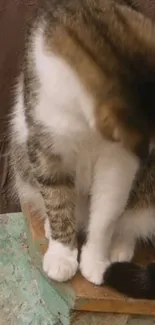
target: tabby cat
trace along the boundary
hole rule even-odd
[[[109,252],[115,224],[125,208],[131,187],[143,155],[147,149],[149,139],[153,136],[155,117],[153,98],[153,92],[155,84],[155,27],[152,22],[126,5],[126,1],[96,0],[44,0],[42,5],[37,11],[27,29],[25,41],[25,53],[22,71],[17,82],[16,93],[16,101],[11,126],[11,158],[17,193],[22,204],[29,203],[45,218],[45,228],[49,243],[43,262],[43,270],[53,279],[59,281],[65,281],[73,277],[78,268],[77,231],[86,227],[87,235],[87,240],[82,249],[79,267],[83,275],[90,281],[98,285],[102,283],[104,271],[110,263]]]

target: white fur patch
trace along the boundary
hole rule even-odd
[[[77,249],[71,250],[69,247],[65,246],[57,241],[50,239],[48,249],[44,256],[43,264],[43,268],[45,272],[50,278],[59,282],[63,282],[68,280],[72,278],[75,274],[78,268],[77,255],[78,254]]]
[[[110,253],[110,260],[112,263],[115,262],[123,262],[127,261],[128,262],[132,260],[134,253],[135,246],[135,242],[133,243],[131,243],[127,241],[117,242],[116,240],[115,245],[113,245],[111,250]]]
[[[136,211],[132,210],[127,210],[124,215],[122,219],[122,224],[121,222],[120,226],[122,229],[123,232],[124,230],[127,234],[127,231],[137,238],[140,238],[146,240],[152,236],[155,232],[155,208],[150,206],[148,209],[140,209]]]
[[[50,224],[48,218],[46,218],[44,224],[45,235],[47,239],[50,239],[51,237],[51,231]]]
[[[103,274],[109,263],[109,250],[114,227],[114,224],[123,212],[125,208],[134,177],[138,167],[138,160],[122,148],[117,144],[104,143],[100,148],[100,153],[94,169],[94,174],[91,192],[92,194],[91,198],[87,245],[83,249],[81,259],[80,268],[83,275],[90,281],[96,284],[102,283],[103,278]]]
[[[91,95],[86,90],[77,74],[65,60],[60,56],[51,51],[49,53],[45,52],[44,41],[41,31],[36,34],[36,38],[34,46],[34,53],[36,61],[36,66],[41,85],[39,105],[36,108],[36,117],[53,131],[60,135],[69,134],[78,132],[80,135],[81,127],[86,128],[88,123],[91,128],[95,126],[95,121],[93,112],[94,106],[94,101]]]
[[[136,243],[139,238],[145,241],[153,236],[155,232],[155,209],[150,207],[147,209],[129,210],[125,211],[124,216],[120,217],[118,222],[116,223],[115,232],[112,241],[110,252],[110,258],[111,262],[130,261],[133,257]]]
[[[22,82],[23,82],[22,77],[21,77],[17,86],[16,93],[16,103],[14,107],[12,120],[11,123],[13,134],[16,138],[16,141],[20,144],[25,143],[27,139],[28,134],[28,130],[25,118],[24,111],[23,95]]]
[[[97,255],[96,252],[89,244],[87,245],[85,245],[82,250],[80,264],[80,269],[83,276],[89,281],[97,285],[99,285],[103,283],[103,275],[110,262],[108,260],[104,260],[104,257],[103,259],[98,257],[98,253]]]
[[[125,211],[125,212],[116,225],[116,235],[120,236],[121,232],[124,236],[124,240],[129,237],[129,238],[132,237],[140,239],[140,238],[146,240],[152,236],[155,232],[155,208],[150,206],[147,210],[143,208],[135,210],[133,209]]]

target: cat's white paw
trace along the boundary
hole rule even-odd
[[[81,255],[80,266],[80,270],[83,276],[89,281],[96,285],[99,285],[103,283],[103,276],[105,271],[109,265],[110,264],[108,260],[101,260],[97,258],[97,254],[91,250],[91,248],[86,245],[86,246],[83,247]]]
[[[45,272],[50,278],[59,282],[63,282],[68,280],[72,278],[75,274],[77,270],[78,266],[77,257],[77,249],[72,250],[68,247],[56,241],[52,240],[50,240],[48,249],[44,256],[43,263],[43,268]]]
[[[121,243],[115,243],[115,245],[113,245],[110,251],[110,261],[113,262],[128,262],[132,260],[134,253],[134,249],[132,245],[128,245],[123,242]]]

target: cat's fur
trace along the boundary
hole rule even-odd
[[[124,210],[132,183],[139,166],[139,159],[136,154],[140,155],[144,145],[152,135],[154,130],[155,116],[152,96],[155,83],[155,28],[151,21],[124,5],[125,1],[97,0],[43,0],[43,7],[39,8],[27,32],[25,45],[25,57],[23,65],[23,70],[19,78],[16,95],[16,103],[12,120],[11,133],[11,159],[16,182],[16,188],[21,202],[30,204],[44,216],[46,233],[49,239],[49,246],[44,258],[43,265],[45,272],[52,278],[59,281],[65,281],[72,277],[78,268],[77,255],[76,230],[88,224],[87,233],[87,241],[82,250],[80,265],[81,272],[90,281],[97,284],[102,283],[103,274],[109,262],[109,249],[115,223]]]
[[[107,270],[104,276],[104,283],[129,296],[136,298],[155,299],[155,263],[153,263],[144,268],[134,264],[126,262],[131,260],[133,256],[136,243],[139,239],[145,241],[154,239],[155,231],[155,149],[153,149],[146,164],[140,170],[137,176],[137,180],[130,196],[127,208],[124,214],[117,223],[112,243],[111,254],[111,262],[122,262],[113,264]]]

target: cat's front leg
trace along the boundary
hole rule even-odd
[[[66,184],[60,185],[50,189],[42,188],[42,191],[46,208],[47,218],[45,221],[45,232],[46,236],[49,240],[49,243],[47,251],[44,256],[43,264],[43,268],[49,277],[57,281],[61,282],[66,281],[72,278],[75,274],[77,270],[78,266],[77,258],[78,250],[77,252],[76,231],[76,224],[74,218],[74,191]]]
[[[94,174],[91,195],[90,216],[87,241],[82,250],[81,256],[80,267],[83,276],[91,282],[98,285],[102,283],[104,272],[109,264],[109,250],[114,229],[114,224],[122,213],[124,211],[132,184],[135,175],[139,165],[138,157],[137,158],[115,143],[103,147],[94,169]]]
[[[49,241],[47,252],[45,253],[43,261],[43,268],[49,277],[57,281],[66,281],[74,276],[78,267],[77,257],[78,253],[77,249],[76,228],[76,223],[74,215],[75,203],[75,194],[74,177],[66,171],[63,165],[61,157],[53,155],[48,150],[45,155],[45,149],[35,139],[35,148],[32,140],[29,145],[29,155],[33,168],[34,175],[38,183],[39,188],[43,198],[46,213],[45,228],[45,233]]]

